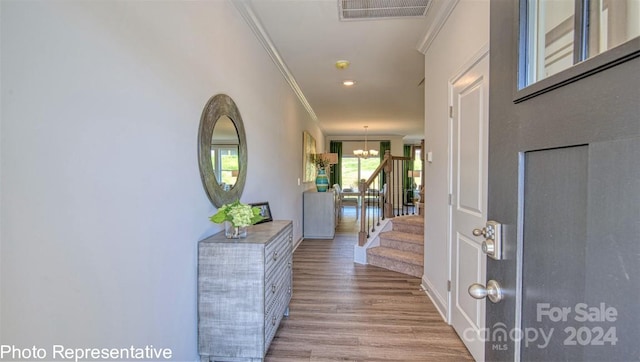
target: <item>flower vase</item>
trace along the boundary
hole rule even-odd
[[[229,239],[233,239],[246,238],[247,234],[247,227],[245,226],[234,226],[231,222],[227,221],[224,222],[225,228],[225,237]]]
[[[325,169],[321,168],[318,171],[315,182],[316,186],[318,192],[325,192],[328,190],[329,186],[329,181]]]

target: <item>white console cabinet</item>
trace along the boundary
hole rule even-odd
[[[325,192],[318,192],[314,190],[304,192],[303,197],[303,234],[305,239],[333,239],[335,234],[336,222],[337,215],[336,212],[336,193],[332,188]]]
[[[279,220],[256,225],[249,227],[247,237],[243,239],[226,239],[223,231],[199,242],[198,251],[198,315],[199,353],[202,361],[262,361],[277,330],[283,315],[287,315],[292,294],[292,222]]]

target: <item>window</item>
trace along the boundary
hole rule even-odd
[[[570,1],[544,0],[537,1],[529,0],[529,8],[527,50],[529,60],[528,69],[528,85],[565,69],[573,65],[574,49],[574,19],[575,11],[574,4]]]
[[[343,156],[341,161],[342,181],[342,188],[349,188],[356,189],[358,186],[359,175],[358,164],[358,158],[353,156]]]
[[[413,174],[414,175],[420,175],[416,177],[414,177],[414,182],[416,190],[418,186],[422,185],[422,179],[421,181],[422,173],[422,163],[421,148],[419,147],[415,147],[414,151],[414,155],[412,163],[413,163],[413,171],[418,172]]]
[[[640,35],[640,1],[636,0],[589,0],[588,53],[588,58],[604,52]]]
[[[212,145],[211,152],[211,157],[213,169],[216,178],[223,187],[224,188],[229,188],[233,186],[237,180],[238,176],[238,147],[222,146],[218,146]]]
[[[342,156],[341,162],[342,168],[341,167],[342,175],[342,188],[353,188],[354,190],[358,188],[358,181],[361,179],[368,179],[373,173],[379,165],[380,161],[379,157],[373,157],[365,159],[358,158],[354,156]]]
[[[526,43],[523,47],[524,61],[520,63],[524,68],[520,88],[528,86],[571,67],[576,64],[622,44],[640,35],[640,0],[628,0],[523,0],[526,4],[521,18],[526,25],[522,27],[526,34],[522,38]]]

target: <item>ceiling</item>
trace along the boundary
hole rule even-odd
[[[365,124],[369,135],[399,135],[408,140],[420,140],[424,137],[424,56],[417,49],[428,27],[427,18],[423,17],[341,21],[339,14],[339,0],[244,0],[238,7],[255,31],[262,33],[264,45],[273,53],[272,57],[281,63],[281,69],[298,95],[309,110],[317,119],[319,126],[327,136],[363,136]],[[349,60],[351,65],[346,69],[340,71],[334,64],[339,60]],[[353,87],[345,87],[342,82],[348,79],[356,81]]]

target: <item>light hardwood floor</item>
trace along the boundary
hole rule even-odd
[[[284,318],[266,357],[266,361],[474,361],[452,328],[445,323],[427,296],[420,288],[420,279],[368,265],[353,264],[353,247],[357,241],[354,215],[345,215],[334,240],[304,240],[294,253],[293,279],[294,285],[289,318]]]

